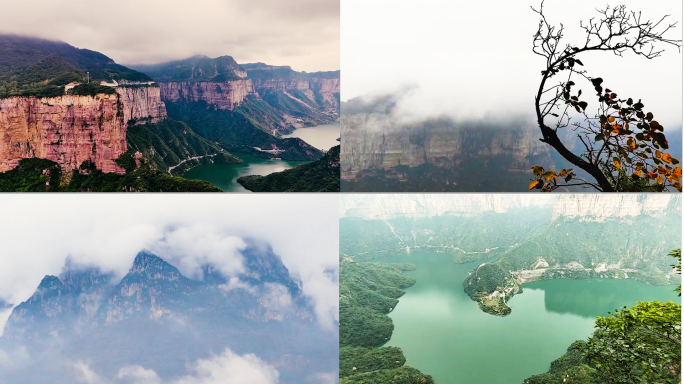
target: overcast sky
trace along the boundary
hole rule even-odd
[[[539,1],[476,1],[344,0],[341,12],[342,100],[377,92],[392,91],[408,83],[419,87],[400,103],[404,110],[423,116],[450,115],[457,118],[479,118],[488,113],[509,113],[524,114],[532,111],[534,98],[545,59],[532,53],[532,38],[537,28],[539,17],[530,10],[530,6],[539,7]],[[608,53],[585,55],[580,58],[591,76],[604,78],[604,85],[624,97],[641,98],[646,107],[665,127],[682,125],[682,54],[674,47],[668,47],[662,57],[650,61],[627,53],[623,60]],[[595,9],[609,4],[592,0],[565,1],[547,0],[545,4],[547,19],[553,23],[565,23],[567,42],[583,42],[579,22],[598,15]],[[682,39],[682,1],[658,1],[618,0],[609,5],[625,4],[629,9],[642,11],[644,18],[657,19],[666,14],[679,23],[669,36],[675,39]],[[591,86],[585,86],[585,94],[593,95]],[[587,99],[597,106],[597,99]]]
[[[34,293],[44,275],[60,275],[66,256],[71,256],[76,263],[100,266],[105,271],[113,271],[121,277],[129,270],[137,253],[144,248],[151,250],[188,274],[195,261],[212,261],[229,265],[241,246],[240,238],[252,238],[270,243],[291,273],[301,277],[304,292],[316,306],[317,315],[323,326],[330,326],[338,311],[338,284],[329,272],[338,270],[338,196],[325,194],[287,195],[205,195],[199,197],[195,194],[154,195],[63,195],[49,194],[45,195],[7,195],[3,197],[3,219],[0,225],[0,299],[16,305],[28,299]],[[0,311],[0,331],[10,314],[11,308]]]
[[[0,33],[23,34],[63,41],[80,48],[86,48],[103,53],[121,64],[148,64],[180,59],[199,54],[215,57],[225,55],[233,56],[238,63],[264,62],[273,65],[289,65],[297,71],[327,71],[340,69],[340,0],[203,0],[199,1],[159,0],[118,0],[114,2],[96,2],[85,0],[53,1],[44,0],[3,2]]]

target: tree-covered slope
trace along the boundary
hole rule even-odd
[[[127,169],[126,174],[104,173],[96,168],[93,164],[85,163],[81,165],[80,169],[63,174],[58,164],[47,159],[33,158],[22,159],[17,167],[11,170],[0,174],[0,192],[220,192],[221,190],[204,181],[189,180],[173,176],[155,169],[147,164],[142,164],[138,169],[133,158],[129,153],[125,153],[116,161]]]
[[[415,280],[405,275],[403,271],[413,269],[412,265],[385,264],[358,262],[353,258],[343,254],[340,259],[340,384],[354,383],[375,384],[392,383],[396,384],[433,383],[432,377],[410,367],[404,366],[406,360],[400,348],[394,347],[382,347],[390,338],[394,327],[391,320],[387,315],[398,304],[398,298],[404,294],[404,289],[414,284]]]
[[[339,145],[332,148],[321,158],[313,162],[297,166],[297,167],[280,172],[273,173],[266,176],[253,175],[245,176],[238,178],[237,182],[247,189],[254,192],[339,192],[339,174],[340,176],[339,151],[340,147]]]
[[[270,106],[262,100],[248,100],[234,110],[226,110],[218,109],[204,101],[194,102],[166,103],[167,110],[169,117],[183,122],[190,126],[197,134],[217,144],[228,151],[233,152],[247,153],[257,157],[299,161],[305,160],[309,161],[319,159],[324,153],[298,138],[279,138],[270,133],[267,122],[272,119],[275,114]]]
[[[436,252],[453,254],[455,262],[467,262],[490,258],[503,252],[517,243],[522,242],[532,231],[551,219],[551,210],[547,208],[534,208],[525,210],[515,210],[504,213],[489,212],[478,215],[463,216],[447,215],[422,218],[395,218],[387,220],[364,220],[352,218],[341,218],[340,223],[340,245],[342,252],[367,260],[399,253],[404,253],[413,249],[421,249]]]
[[[210,141],[198,135],[186,124],[172,119],[166,119],[160,122],[129,126],[126,133],[127,144],[130,154],[138,151],[149,160],[154,167],[162,172],[168,172],[174,175],[181,175],[188,170],[200,164],[213,163],[229,164],[242,162],[241,160]]]

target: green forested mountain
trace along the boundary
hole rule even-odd
[[[87,71],[91,79],[97,83],[102,80],[111,80],[148,81],[153,80],[148,76],[139,72],[115,63],[112,59],[100,53],[86,49],[80,49],[63,42],[13,35],[0,35],[0,97],[17,96],[56,96],[64,94],[63,86],[72,81],[85,81]]]
[[[221,56],[213,59],[202,55],[197,55],[186,59],[150,65],[131,65],[130,67],[147,74],[157,81],[204,81],[221,82],[231,80],[243,79],[235,72],[243,70],[231,56]]]
[[[415,268],[409,265],[358,262],[350,256],[342,255],[340,261],[340,384],[354,383],[375,384],[392,383],[396,384],[433,383],[432,377],[410,367],[404,366],[406,360],[400,348],[392,347],[382,347],[390,338],[394,327],[391,320],[387,315],[398,304],[398,298],[404,294],[404,289],[414,284],[415,280],[405,275],[403,271]]]
[[[245,176],[238,178],[237,182],[247,189],[254,192],[339,192],[339,173],[340,169],[339,156],[340,147],[339,145],[332,148],[321,158],[313,162],[301,165],[294,168],[264,176],[255,175]]]
[[[675,276],[671,272],[671,260],[666,256],[669,249],[676,248],[681,240],[681,212],[669,212],[662,217],[638,216],[630,220],[615,219],[602,222],[589,222],[578,219],[562,219],[543,225],[532,232],[526,240],[508,249],[496,261],[488,262],[472,272],[463,283],[465,292],[487,312],[500,315],[507,315],[511,309],[503,301],[522,291],[522,283],[529,281],[563,278],[631,278],[651,284],[670,284]]]

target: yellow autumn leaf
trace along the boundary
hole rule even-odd
[[[541,166],[534,166],[531,168],[535,176],[539,177],[544,171],[544,168]]]
[[[662,154],[661,151],[657,150],[656,149],[655,156],[658,159],[660,159]]]
[[[607,118],[610,123],[613,123],[615,120],[616,119],[612,116],[610,116]]]
[[[660,184],[662,184],[663,180],[662,176],[658,176],[657,178],[657,182]]]
[[[670,154],[664,153],[666,154],[662,154],[662,160],[667,163],[671,163],[672,156]]]
[[[529,185],[529,190],[536,188],[538,185],[542,183],[540,180],[533,180]]]
[[[673,170],[673,174],[679,178],[683,177],[682,176],[682,167],[675,167]]]
[[[619,161],[618,160],[614,160],[614,165],[617,169],[621,169],[621,165]]]
[[[542,177],[547,181],[551,180],[551,178],[556,177],[558,177],[555,171],[551,170],[552,171],[548,171],[543,174]]]
[[[681,183],[677,182],[673,183],[673,185],[678,191],[682,192],[682,188]]]

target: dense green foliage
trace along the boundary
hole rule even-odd
[[[247,153],[257,157],[268,158],[280,158],[285,160],[306,161],[316,160],[323,155],[321,151],[296,138],[283,139],[276,137],[270,133],[267,122],[271,119],[282,119],[267,102],[256,100],[246,100],[243,104],[234,110],[219,110],[203,101],[198,102],[176,103],[167,102],[166,106],[169,117],[183,122],[190,126],[197,134],[217,144],[228,151],[234,152]],[[271,154],[253,148],[270,149],[276,147],[285,151],[277,154]]]
[[[525,380],[522,384],[601,384],[594,377],[595,369],[588,365],[585,358],[578,350],[587,343],[583,341],[577,341],[568,348],[566,353],[558,359],[552,362],[549,371],[543,374],[533,376]]]
[[[339,145],[332,148],[321,158],[313,162],[297,166],[297,167],[280,172],[273,173],[266,176],[252,175],[238,178],[237,182],[250,191],[259,192],[339,192],[340,170],[339,155],[340,147]]]
[[[99,53],[85,49],[78,49],[66,43],[12,35],[0,35],[0,97],[19,96],[54,97],[64,94],[62,86],[73,81],[85,82],[87,71],[92,82],[98,85],[100,80],[112,80],[148,81],[152,79],[141,73],[114,63],[112,59]]]
[[[140,151],[148,159],[154,167],[162,172],[167,172],[170,167],[174,167],[171,173],[175,175],[180,175],[195,166],[211,162],[225,164],[240,163],[239,159],[210,141],[198,135],[186,124],[172,119],[166,119],[160,122],[141,124],[128,127],[126,140],[130,152]],[[191,159],[199,156],[205,156],[198,159]]]
[[[630,309],[624,308],[607,317],[597,317],[594,334],[579,351],[596,367],[596,377],[603,383],[680,383],[681,377],[681,305],[670,302],[640,302]]]
[[[79,169],[64,175],[58,164],[49,160],[37,158],[22,159],[17,167],[11,170],[0,174],[0,192],[134,192],[221,192],[219,189],[206,182],[186,179],[159,172],[147,164],[143,164],[140,168],[135,169],[130,166],[135,163],[130,154],[126,153],[118,159],[121,166],[128,169],[125,174],[105,173],[95,168],[94,164],[85,161]]]
[[[340,383],[357,383],[372,384],[395,383],[405,384],[416,383],[433,384],[432,378],[412,368],[403,366],[406,360],[399,348],[393,347],[381,347],[390,339],[393,329],[392,321],[387,315],[398,304],[398,298],[404,294],[404,289],[414,284],[415,280],[405,275],[403,271],[416,268],[412,265],[357,262],[351,257],[344,255],[340,259]]]
[[[78,85],[69,91],[68,94],[72,95],[89,96],[94,96],[98,94],[116,94],[116,91],[113,87],[103,86],[94,82],[91,82]]]

